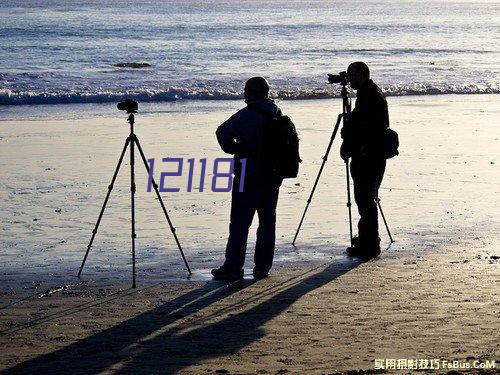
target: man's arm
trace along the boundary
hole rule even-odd
[[[356,102],[356,106],[351,114],[350,119],[355,128],[356,128],[355,132],[364,135],[368,138],[381,132],[389,126],[388,109],[386,100],[382,93],[376,92],[370,92],[359,98]]]
[[[236,118],[237,114],[235,114],[218,127],[216,131],[216,135],[218,142],[221,147],[223,151],[229,154],[234,154],[240,151],[241,140],[236,129]]]
[[[344,140],[341,147],[341,157],[345,160],[351,156],[353,144],[360,146],[377,143],[382,135],[385,128],[389,127],[389,121],[387,103],[383,94],[378,90],[374,91],[365,92],[358,96],[354,110],[349,115],[345,125],[341,132],[342,137]]]

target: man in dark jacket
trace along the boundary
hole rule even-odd
[[[217,128],[216,135],[223,152],[234,154],[235,162],[235,175],[233,184],[229,233],[224,264],[219,268],[211,270],[215,279],[228,280],[242,279],[249,229],[256,211],[259,218],[254,258],[255,264],[253,274],[255,278],[262,278],[267,276],[272,265],[275,243],[276,209],[280,185],[283,179],[270,176],[263,156],[265,140],[264,135],[264,129],[269,118],[281,113],[279,109],[269,97],[269,85],[263,77],[253,77],[246,82],[244,93],[247,106],[236,113]],[[240,160],[246,158],[244,189],[240,192],[241,165]]]
[[[343,141],[341,149],[341,157],[345,160],[352,157],[350,168],[354,185],[354,195],[360,216],[358,227],[359,237],[355,238],[352,245],[346,251],[351,255],[366,258],[377,257],[380,253],[380,241],[378,233],[378,216],[376,199],[378,198],[378,191],[382,181],[386,165],[383,146],[383,138],[385,129],[389,127],[388,106],[384,95],[379,87],[371,80],[368,66],[362,62],[355,62],[349,65],[347,72],[347,79],[352,89],[357,90],[357,97],[354,109],[350,115],[342,133]]]

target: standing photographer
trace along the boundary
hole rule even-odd
[[[357,90],[357,96],[355,107],[349,116],[342,132],[343,141],[340,152],[342,159],[347,160],[351,158],[350,168],[354,185],[354,195],[360,216],[358,227],[359,237],[353,239],[352,246],[346,249],[350,255],[365,258],[377,257],[380,253],[380,241],[378,233],[378,216],[376,199],[378,198],[378,191],[382,181],[386,165],[386,158],[384,152],[384,132],[389,126],[388,106],[384,95],[381,90],[370,78],[370,72],[368,66],[363,62],[355,62],[349,65],[347,72],[347,79],[352,89]]]
[[[281,115],[281,111],[268,96],[269,92],[269,85],[263,77],[253,77],[246,82],[244,90],[245,101],[247,106],[236,113],[218,127],[216,133],[217,139],[223,151],[235,155],[235,176],[233,185],[229,232],[224,263],[221,267],[211,271],[215,279],[232,281],[242,278],[249,230],[256,211],[259,219],[255,249],[253,274],[255,278],[259,279],[267,276],[272,265],[275,250],[276,212],[279,190],[282,181],[282,177],[270,175],[268,169],[270,161],[264,158],[266,146],[266,129],[269,125],[269,119]],[[244,190],[239,192],[241,172],[241,164],[239,160],[246,158]]]

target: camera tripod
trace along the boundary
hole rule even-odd
[[[126,140],[121,154],[110,184],[108,187],[108,191],[94,229],[84,257],[77,276],[80,277],[95,237],[116,179],[123,160],[128,146],[130,146],[131,188],[131,228],[132,250],[132,288],[136,288],[136,273],[135,250],[135,241],[136,237],[135,226],[135,194],[136,190],[135,177],[135,162],[134,147],[136,145],[149,176],[150,170],[147,160],[137,137],[134,133],[134,127],[135,119],[134,114],[137,110],[126,110],[129,115],[127,120],[130,125],[130,133]],[[167,221],[188,272],[191,276],[191,271],[177,236],[176,231],[168,214],[158,189],[158,185],[152,176],[152,182],[155,192]]]
[[[341,121],[345,127],[345,124],[347,115],[351,112],[351,102],[348,96],[346,86],[348,82],[344,79],[338,82],[342,84],[341,92],[343,112],[339,114],[325,153],[322,159],[323,160],[311,192],[307,201],[305,209],[303,213],[294,237],[292,244],[294,246],[300,230],[313,197],[315,191],[327,160],[332,146],[338,131]],[[351,199],[350,182],[349,159],[346,159],[345,162],[347,189],[347,203],[349,224],[350,242],[351,246],[353,246],[353,233]],[[385,225],[391,244],[393,241],[385,216],[383,213],[378,196],[375,200],[377,204]],[[332,81],[329,83],[337,83]]]

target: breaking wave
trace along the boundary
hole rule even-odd
[[[138,91],[108,91],[100,92],[74,91],[28,91],[0,89],[0,105],[31,105],[54,104],[89,103],[103,103],[120,101],[126,98],[131,98],[143,102],[166,102],[182,100],[232,100],[242,98],[241,90],[218,88],[211,88],[197,89],[171,87],[166,89],[150,89]],[[463,85],[449,86],[436,86],[420,84],[410,85],[381,85],[387,96],[432,95],[455,94],[495,94],[500,93],[500,87],[496,86]],[[339,97],[341,91],[337,89],[309,88],[279,88],[272,92],[272,97],[286,99],[314,99]]]

